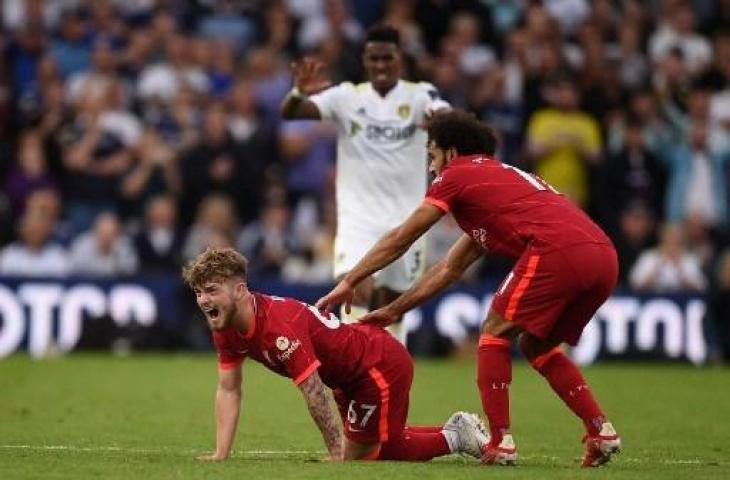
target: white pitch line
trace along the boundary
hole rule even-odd
[[[172,448],[150,449],[109,446],[86,447],[67,445],[24,445],[0,445],[0,449],[35,450],[58,451],[83,452],[116,452],[146,454],[174,453],[189,454],[202,454],[207,451],[189,450],[183,450]],[[298,455],[313,454],[311,455],[324,454],[326,453],[323,451],[289,450],[246,450],[231,452],[235,455],[258,455],[277,456]]]
[[[114,446],[103,446],[87,447],[68,445],[38,445],[16,444],[0,444],[0,450],[68,451],[73,452],[117,452],[135,454],[152,454],[175,453],[189,455],[203,454],[207,451],[191,450],[182,450],[174,448],[160,448],[156,449],[134,448]],[[233,452],[234,456],[255,456],[284,457],[294,455],[325,455],[326,451],[292,450],[242,450]],[[730,462],[721,462],[696,458],[692,459],[674,459],[652,460],[652,463],[657,463],[665,465],[676,465],[697,466],[701,465],[728,466]],[[539,455],[537,456],[521,456],[521,460],[553,461],[565,461],[562,457]],[[621,455],[615,459],[620,463],[647,463],[646,459],[628,457]]]

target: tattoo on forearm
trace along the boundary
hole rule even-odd
[[[305,398],[311,415],[320,429],[329,452],[339,454],[342,446],[342,436],[339,418],[334,412],[332,406],[332,400],[327,391],[318,374],[315,372],[299,386]]]

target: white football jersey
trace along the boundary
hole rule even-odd
[[[335,121],[338,129],[336,191],[338,230],[363,230],[384,232],[400,223],[422,202],[427,186],[427,133],[423,128],[427,116],[440,108],[448,108],[449,104],[440,98],[434,86],[424,82],[416,83],[401,80],[383,98],[374,90],[369,82],[356,85],[346,81],[309,98],[318,106],[322,118]]]

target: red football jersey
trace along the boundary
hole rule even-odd
[[[292,299],[253,293],[255,308],[255,324],[246,332],[240,332],[232,326],[222,331],[213,331],[213,341],[218,354],[219,367],[224,370],[236,367],[247,357],[251,357],[276,373],[291,378],[298,385],[318,369],[323,382],[330,388],[346,388],[368,372],[382,358],[383,342],[394,339],[381,328],[360,324],[344,324],[334,315],[325,316],[313,306]]]
[[[426,201],[452,214],[462,229],[484,248],[491,252],[515,258],[520,256],[528,246],[544,251],[562,249],[579,243],[611,243],[603,231],[582,211],[540,178],[486,156],[472,155],[452,159],[426,192]]]

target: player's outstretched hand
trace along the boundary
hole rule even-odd
[[[355,290],[347,281],[343,279],[327,294],[316,302],[315,307],[321,311],[328,313],[332,311],[336,304],[343,304],[345,308],[345,312],[349,314],[351,310],[351,306],[354,298]]]
[[[209,454],[198,456],[197,459],[202,462],[217,462],[226,460],[227,457],[222,456],[215,453],[211,454]]]
[[[301,93],[305,95],[311,95],[323,90],[332,85],[331,81],[323,76],[324,63],[311,57],[305,57],[297,62],[292,62],[291,65],[292,74],[294,78],[294,83]]]
[[[381,308],[370,312],[357,320],[359,322],[366,323],[380,326],[385,327],[394,323],[399,319],[399,315],[386,307]]]

